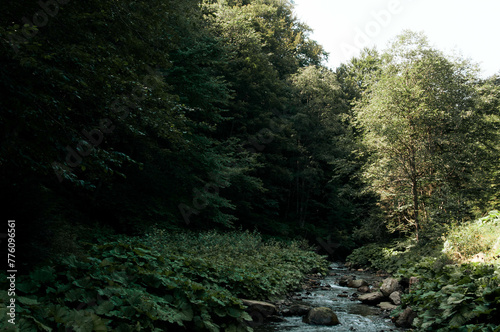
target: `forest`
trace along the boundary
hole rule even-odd
[[[329,261],[348,261],[354,266],[421,278],[420,289],[403,297],[403,306],[410,306],[419,314],[412,328],[419,331],[499,331],[500,274],[500,74],[482,79],[479,66],[468,59],[443,53],[420,32],[402,31],[385,51],[367,48],[358,56],[332,70],[325,65],[329,54],[311,37],[311,29],[296,17],[292,0],[169,0],[7,1],[0,3],[0,179],[3,223],[0,232],[3,260],[0,286],[0,328],[22,331],[252,331],[245,322],[251,320],[240,299],[270,300],[299,287],[304,276],[313,271],[326,274]],[[16,270],[15,291],[8,285],[10,270]],[[15,321],[7,304],[15,302]],[[481,253],[482,262],[470,262]]]

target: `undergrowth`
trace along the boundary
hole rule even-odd
[[[243,232],[224,234],[213,232],[196,234],[192,233],[168,234],[160,230],[154,230],[145,238],[116,237],[112,240],[83,245],[86,254],[78,257],[69,256],[55,260],[50,264],[36,269],[27,276],[20,276],[16,281],[16,320],[15,331],[215,331],[252,331],[247,322],[251,319],[240,299],[244,297],[263,300],[291,290],[298,286],[306,273],[313,269],[325,271],[327,266],[325,259],[311,251],[300,242],[283,243],[262,241],[260,235]],[[9,300],[6,276],[1,276],[0,330],[13,326],[6,320]]]
[[[498,259],[500,254],[500,211],[491,211],[488,215],[471,222],[466,223],[462,225],[452,225],[448,233],[445,238],[444,246],[443,250],[447,255],[452,256],[459,261],[469,261],[475,254],[482,253],[486,262]]]
[[[418,331],[500,331],[500,212],[492,211],[485,217],[459,225],[452,225],[442,237],[416,242],[411,239],[404,239],[385,244],[373,243],[354,250],[347,259],[353,266],[368,267],[393,273],[395,277],[404,278],[416,277],[418,282],[411,287],[411,291],[402,296],[402,306],[394,312],[401,312],[404,307],[410,307],[419,315],[413,322],[414,328]],[[479,261],[474,262],[473,258]]]
[[[418,282],[413,285],[410,292],[402,296],[402,303],[404,307],[411,307],[418,315],[412,324],[420,331],[500,331],[500,270],[498,265],[493,265],[477,263],[469,263],[458,265],[444,265],[436,264],[436,259],[426,257],[410,268],[398,271],[398,276],[413,276],[418,278]]]

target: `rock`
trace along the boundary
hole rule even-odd
[[[376,276],[379,277],[388,277],[390,276],[387,272],[380,270],[379,269],[376,273]]]
[[[396,291],[401,290],[401,286],[399,284],[398,280],[394,278],[388,278],[384,279],[382,284],[380,288],[380,290],[384,296],[388,297],[391,294]]]
[[[407,307],[399,316],[395,317],[394,322],[397,327],[409,328],[412,327],[413,320],[417,317],[417,314],[409,307]]]
[[[348,281],[348,282],[347,286],[353,288],[358,288],[364,286],[368,286],[368,284],[365,280],[361,279],[357,280],[352,280]]]
[[[266,317],[266,321],[271,322],[282,322],[286,321],[286,319],[280,316],[275,315],[271,315],[271,316]]]
[[[373,304],[373,305],[377,304],[381,302],[385,299],[385,297],[381,292],[377,291],[378,292],[373,292],[366,294],[360,295],[358,298],[362,303],[367,304]]]
[[[287,308],[283,309],[282,312],[283,316],[303,316],[307,314],[311,309],[311,307],[305,305],[295,304]]]
[[[366,293],[370,292],[370,287],[368,286],[362,286],[358,288],[358,292],[362,293]]]
[[[470,262],[483,263],[485,262],[485,257],[484,253],[479,253],[474,255]]]
[[[391,298],[392,303],[396,305],[400,305],[401,303],[401,297],[402,293],[399,291],[395,291],[389,295],[390,300]]]
[[[342,286],[347,286],[349,282],[354,280],[354,277],[352,276],[343,275],[343,277],[342,275],[339,281],[339,285]]]
[[[409,282],[409,289],[410,293],[414,287],[411,286],[413,286],[419,282],[419,278],[417,277],[410,277]]]
[[[397,308],[397,306],[389,302],[380,302],[380,303],[376,305],[381,308],[383,310],[391,310],[391,311]]]
[[[341,324],[340,323],[337,316],[330,308],[322,307],[318,307],[310,310],[307,315],[303,317],[303,322],[313,325],[325,325],[329,326]]]
[[[277,311],[276,306],[270,303],[259,301],[250,300],[242,299],[243,304],[248,307],[246,310],[248,312],[256,312],[260,313],[263,317],[266,317],[274,315]]]

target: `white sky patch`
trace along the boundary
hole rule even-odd
[[[480,65],[484,78],[500,72],[500,0],[494,0],[331,0],[294,0],[296,14],[299,20],[309,25],[315,31],[310,35],[330,53],[328,66],[334,68],[359,54],[359,50],[366,46],[376,46],[379,51],[385,49],[390,41],[404,30],[423,31],[433,46],[447,54],[458,53]]]

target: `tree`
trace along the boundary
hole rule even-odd
[[[440,52],[430,47],[424,35],[406,32],[397,38],[390,49],[383,56],[383,62],[380,76],[375,79],[364,94],[364,100],[357,104],[357,122],[364,132],[363,141],[373,153],[364,171],[365,176],[380,195],[393,229],[406,232],[412,227],[418,240],[420,230],[425,229],[432,217],[433,221],[458,220],[470,211],[470,202],[476,200],[482,162],[487,158],[481,146],[483,134],[482,130],[485,119],[482,113],[475,108],[477,99],[475,84],[477,80],[477,69],[466,61],[449,59]]]
[[[362,196],[360,183],[356,179],[356,174],[360,166],[354,155],[357,145],[343,97],[343,92],[334,72],[322,66],[309,66],[301,69],[291,77],[291,82],[296,94],[296,111],[291,119],[294,131],[292,138],[296,146],[295,152],[290,161],[294,182],[289,191],[286,215],[292,216],[302,229],[315,229],[324,234],[329,234],[330,239],[336,241],[344,246],[350,246],[351,237],[343,235],[352,233],[353,228],[359,225],[358,216],[363,215],[358,199]]]
[[[485,200],[484,204],[479,207],[481,211],[492,210],[496,210],[500,209],[500,75],[496,74],[481,82],[477,85],[477,89],[479,97],[478,109],[484,113],[486,118],[483,129],[484,137],[482,149],[492,157],[485,160],[485,178],[488,185],[483,188]]]

